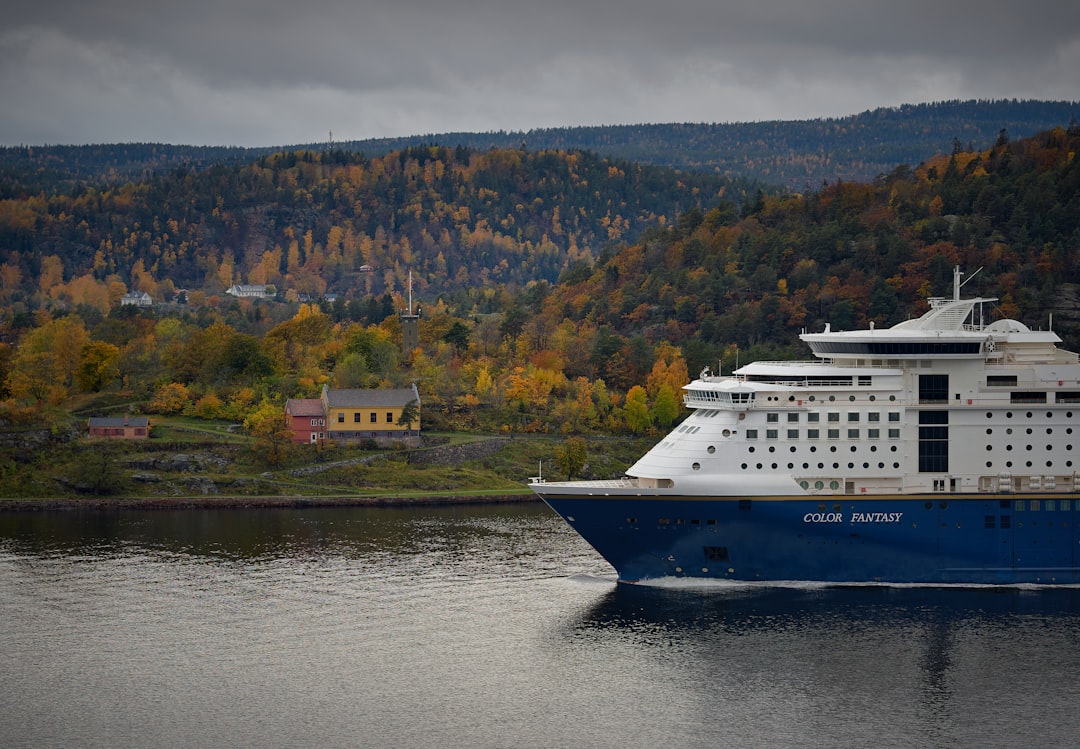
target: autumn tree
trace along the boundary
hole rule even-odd
[[[652,416],[648,406],[646,389],[640,386],[634,386],[627,393],[623,412],[627,427],[633,432],[641,434],[647,432],[652,424]]]
[[[14,398],[59,404],[66,398],[73,384],[81,362],[81,353],[90,343],[90,336],[81,319],[72,315],[49,321],[27,333],[19,344],[10,364],[7,383],[8,390]]]
[[[576,475],[580,473],[587,461],[587,447],[585,439],[577,436],[568,438],[564,444],[556,450],[556,464],[566,475],[568,481]]]
[[[86,392],[99,392],[113,382],[119,375],[118,363],[120,355],[120,349],[113,344],[97,341],[86,345],[80,354],[80,362],[74,378],[80,389]]]
[[[148,412],[167,415],[182,413],[191,401],[187,386],[181,383],[166,383],[157,388],[147,406]]]
[[[244,420],[244,425],[255,438],[252,447],[254,453],[273,467],[280,466],[286,458],[291,447],[293,434],[283,409],[271,401],[262,401]]]

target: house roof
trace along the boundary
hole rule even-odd
[[[400,389],[324,389],[324,395],[329,408],[397,407],[402,407],[415,400],[419,404],[419,396],[415,387]]]
[[[288,399],[286,406],[286,412],[294,416],[301,417],[320,417],[324,416],[324,407],[321,399]]]
[[[89,417],[88,424],[89,427],[96,427],[115,428],[127,426],[128,427],[148,427],[148,416],[130,416],[128,417]]]

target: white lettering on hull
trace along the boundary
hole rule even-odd
[[[852,512],[847,520],[852,524],[870,524],[901,523],[903,512]],[[803,518],[803,523],[841,523],[845,521],[844,513],[817,513],[806,513]]]

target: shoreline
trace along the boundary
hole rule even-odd
[[[542,501],[534,494],[514,494],[466,495],[376,496],[327,497],[297,496],[196,496],[170,497],[76,497],[0,499],[0,512],[30,512],[92,510],[131,510],[291,508],[344,507],[403,507],[416,506],[520,503]]]

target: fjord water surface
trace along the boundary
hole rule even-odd
[[[1080,720],[1080,590],[711,585],[620,586],[607,565],[543,504],[460,507],[0,513],[0,744],[9,747],[715,747],[916,747],[1075,746]]]

